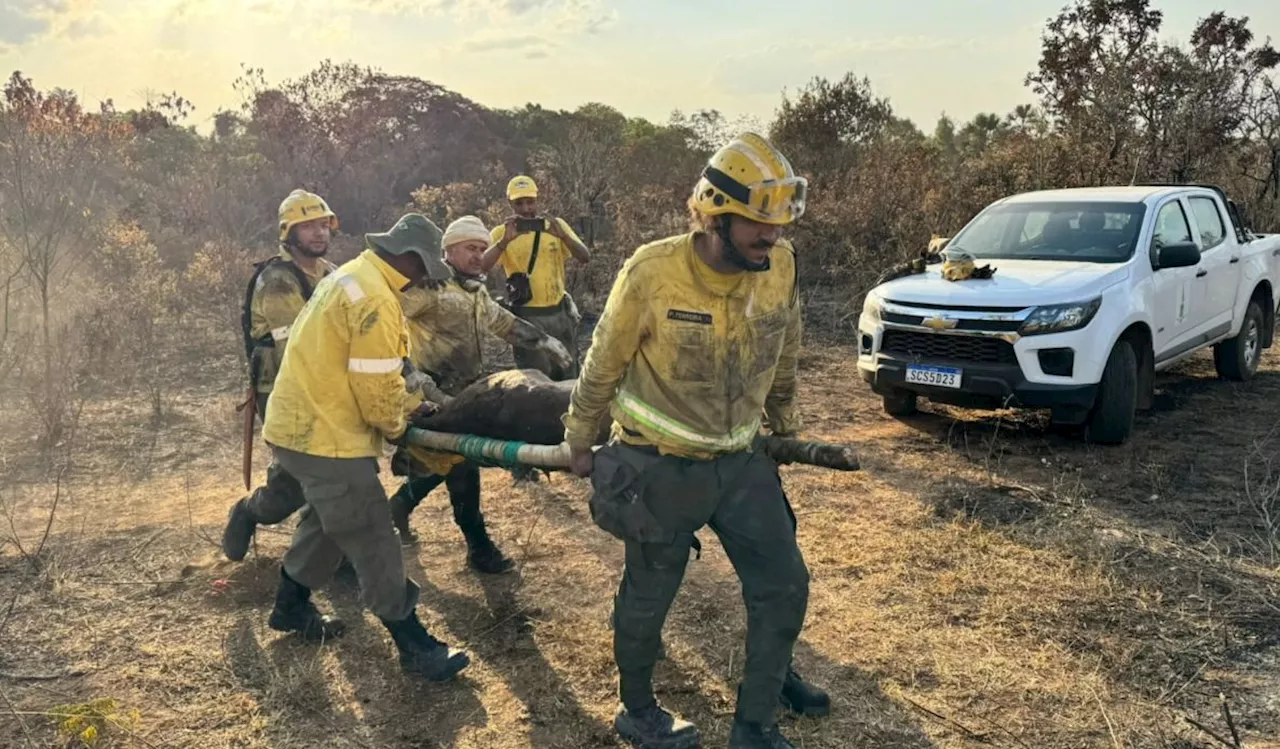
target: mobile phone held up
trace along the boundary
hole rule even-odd
[[[546,230],[546,220],[540,216],[535,218],[517,218],[515,226],[517,231],[521,233],[542,231]]]

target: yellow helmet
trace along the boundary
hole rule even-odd
[[[279,229],[279,241],[284,242],[293,227],[304,222],[326,217],[330,219],[330,229],[336,231],[339,226],[338,218],[320,196],[300,189],[296,189],[283,200],[278,209]]]
[[[691,202],[693,208],[704,215],[736,214],[759,222],[776,225],[789,224],[801,216],[805,209],[807,181],[796,175],[788,160],[766,139],[755,133],[747,132],[738,136],[711,157],[694,191]]]
[[[953,281],[965,280],[973,276],[976,269],[976,265],[974,257],[965,251],[949,249],[943,251],[942,256],[944,260],[941,269],[941,274],[946,280]]]
[[[523,198],[536,198],[538,195],[538,189],[535,182],[530,177],[523,175],[519,175],[510,180],[507,187],[507,200],[512,201]]]

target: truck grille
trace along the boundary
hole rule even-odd
[[[889,329],[884,332],[881,351],[897,356],[922,361],[944,361],[989,364],[1016,365],[1017,361],[1013,346],[1007,341],[992,337],[937,334]]]

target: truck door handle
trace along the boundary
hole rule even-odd
[[[1230,260],[1230,264],[1237,264],[1241,261],[1239,257],[1234,257]]]
[[[1200,278],[1208,275],[1208,271],[1204,269],[1197,270],[1196,277]]]

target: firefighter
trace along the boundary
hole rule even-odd
[[[259,419],[265,415],[268,401],[295,320],[320,280],[337,269],[326,258],[332,233],[339,228],[338,218],[320,196],[300,189],[292,192],[281,203],[278,210],[278,254],[256,265],[247,288],[242,313],[242,324],[254,403]],[[245,556],[257,526],[280,523],[303,505],[299,484],[273,461],[268,467],[266,483],[232,506],[222,539],[222,549],[228,559],[239,562]],[[251,422],[246,421],[247,439],[251,439]]]
[[[300,484],[305,501],[296,532],[283,560],[275,605],[267,623],[275,630],[300,633],[308,641],[338,636],[344,628],[341,622],[320,614],[311,599],[311,591],[329,581],[344,554],[351,561],[359,581],[362,600],[391,632],[404,670],[436,682],[451,678],[469,664],[469,655],[451,648],[428,633],[415,613],[419,587],[407,577],[385,492],[378,477],[378,461],[385,440],[398,444],[406,433],[412,408],[422,400],[409,394],[402,372],[409,344],[399,295],[413,283],[445,280],[451,275],[439,256],[440,230],[420,214],[407,214],[387,233],[366,235],[367,249],[326,278],[295,322],[266,415],[263,438],[272,446],[275,460]]]
[[[828,695],[802,681],[791,668],[792,649],[804,623],[810,578],[795,536],[795,521],[774,460],[753,448],[765,416],[773,434],[792,434],[800,428],[794,407],[801,323],[795,251],[779,232],[804,212],[806,185],[781,153],[761,136],[746,132],[712,155],[689,201],[693,231],[642,246],[628,259],[613,286],[563,420],[574,473],[592,479],[591,513],[596,524],[625,542],[624,573],[614,602],[613,627],[620,702],[614,724],[620,735],[638,746],[691,747],[699,743],[697,728],[666,711],[655,699],[652,680],[663,623],[682,580],[696,531],[708,526],[718,537],[741,582],[748,615],[746,659],[729,746],[733,749],[786,749],[793,746],[776,727],[778,701],[818,715],[830,708]],[[610,443],[593,454],[598,425],[607,412],[615,420]]]

